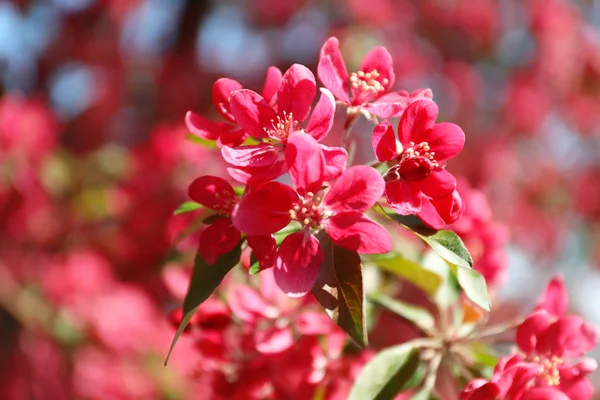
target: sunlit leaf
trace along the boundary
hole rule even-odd
[[[219,257],[215,263],[210,265],[206,263],[202,257],[198,254],[196,256],[189,286],[183,304],[183,318],[175,335],[169,350],[165,363],[166,365],[177,341],[199,306],[210,296],[219,285],[230,270],[240,261],[241,254],[242,239],[233,250]]]
[[[489,298],[485,280],[479,272],[473,269],[458,265],[456,266],[451,266],[461,287],[464,291],[466,296],[475,304],[487,311],[491,311],[491,303]]]
[[[380,267],[405,279],[430,295],[434,295],[443,281],[441,277],[434,272],[426,269],[414,262],[401,256],[397,256],[395,257],[385,257],[377,258],[371,261],[375,265]]]
[[[400,345],[388,348],[378,353],[362,370],[356,380],[347,400],[392,400],[402,391],[406,388],[416,372],[420,363],[419,350],[406,344]]]
[[[433,317],[426,309],[394,299],[381,293],[371,293],[368,297],[369,300],[411,322],[420,329],[426,332],[432,332],[435,326],[435,321]]]
[[[175,210],[173,214],[177,215],[189,212],[195,211],[204,207],[200,204],[192,201],[187,201],[182,204]]]

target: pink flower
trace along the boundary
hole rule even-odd
[[[428,224],[437,227],[455,221],[462,212],[462,201],[455,191],[456,183],[454,176],[443,168],[445,161],[457,155],[464,146],[465,137],[461,128],[451,123],[435,123],[438,112],[437,104],[429,100],[419,100],[408,106],[404,112],[398,126],[399,144],[391,124],[386,120],[377,125],[373,132],[372,143],[378,161],[387,161],[391,167],[384,176],[386,183],[385,192],[388,202],[395,211],[402,215],[417,214]]]
[[[257,139],[261,142],[255,145],[223,146],[221,152],[225,161],[233,166],[227,170],[233,178],[243,183],[265,182],[274,179],[286,172],[288,168],[284,158],[285,149],[289,136],[294,132],[302,130],[300,124],[308,118],[316,91],[316,84],[312,72],[302,65],[293,64],[283,76],[273,104],[269,104],[262,96],[250,90],[238,90],[231,94],[230,110],[233,117],[246,133],[252,137]],[[319,141],[327,135],[332,127],[335,111],[335,101],[331,93],[326,89],[321,89],[321,96],[309,119],[304,131]],[[343,148],[322,146],[328,167],[327,171],[328,179],[333,179],[344,169],[348,154]]]
[[[212,95],[213,103],[219,112],[227,122],[217,122],[209,120],[189,110],[185,117],[185,122],[189,130],[196,135],[206,140],[216,140],[219,147],[224,145],[235,146],[240,144],[246,139],[247,135],[238,125],[230,110],[230,97],[233,92],[242,88],[241,84],[233,79],[225,78],[220,78],[214,84],[212,90]],[[275,100],[275,95],[280,84],[282,75],[281,71],[275,67],[270,67],[267,72],[266,80],[263,88],[262,95],[266,102],[270,104]]]
[[[222,178],[207,175],[195,179],[189,187],[188,192],[190,198],[194,201],[217,212],[217,219],[200,233],[199,245],[198,249],[199,253],[208,264],[214,264],[219,256],[232,250],[241,239],[241,232],[232,224],[231,214],[239,199],[231,185]],[[266,268],[272,265],[275,239],[270,234],[260,237],[248,237],[248,243],[251,248],[257,243],[259,251],[255,253],[262,267]],[[273,248],[271,252],[266,249]]]
[[[376,170],[366,166],[354,166],[344,172],[327,191],[322,189],[325,178],[325,158],[315,138],[304,133],[296,133],[290,136],[285,154],[290,174],[296,190],[278,182],[269,182],[246,195],[238,204],[233,214],[233,222],[238,229],[250,235],[267,235],[278,231],[293,221],[300,222],[301,230],[285,238],[277,252],[274,275],[278,286],[291,297],[300,297],[307,293],[315,283],[324,255],[314,234],[324,229],[335,244],[363,254],[386,253],[391,250],[391,240],[384,228],[362,214],[373,206],[383,193],[385,182]]]
[[[387,118],[398,115],[411,101],[411,97],[423,96],[423,98],[431,98],[431,91],[427,89],[408,94],[407,92],[389,93],[395,80],[392,57],[384,47],[379,46],[374,48],[364,57],[358,72],[354,72],[349,75],[340,51],[338,39],[332,36],[325,43],[321,49],[318,67],[318,75],[323,85],[329,89],[337,99],[349,106],[381,118]]]

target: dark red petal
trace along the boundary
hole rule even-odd
[[[248,135],[244,130],[240,129],[236,129],[229,131],[223,131],[217,140],[217,146],[220,147],[226,146],[231,147],[235,147],[240,145],[247,139]]]
[[[276,94],[280,86],[282,77],[282,72],[276,67],[272,66],[268,68],[265,83],[263,89],[261,93],[262,97],[266,100],[266,102],[272,105],[275,104],[276,98]]]
[[[428,138],[419,139],[419,141],[427,141],[434,155],[435,160],[441,163],[457,155],[463,149],[465,141],[465,135],[463,131],[459,126],[452,123],[440,123],[435,125],[427,137]]]
[[[242,89],[232,92],[230,103],[230,110],[236,121],[244,131],[253,137],[260,138],[265,138],[269,137],[264,128],[269,129],[271,126],[269,124],[271,120],[275,120],[277,115],[271,106],[265,101],[263,97],[250,90]]]
[[[333,125],[336,107],[335,100],[333,96],[329,90],[321,88],[321,96],[310,117],[308,124],[305,131],[312,136],[318,141],[322,140],[330,131]]]
[[[405,109],[400,121],[398,130],[398,134],[400,141],[404,147],[408,147],[410,142],[417,144],[424,141],[427,141],[429,134],[433,128],[438,114],[438,107],[433,101],[427,100],[420,100],[411,104]]]
[[[422,203],[422,195],[420,191],[413,188],[410,183],[398,181],[392,181],[390,182],[386,182],[386,187],[385,192],[387,200],[393,210],[402,215],[410,215],[420,212]]]
[[[318,276],[319,269],[325,259],[317,239],[306,231],[300,231],[287,236],[281,244],[277,255],[274,273],[275,280],[277,284],[284,293],[290,297],[301,297],[308,293],[316,281]]]
[[[350,102],[347,94],[349,78],[347,70],[339,49],[338,38],[332,37],[327,40],[321,49],[319,62],[317,71],[319,78],[325,87],[331,91],[336,98],[346,103]]]
[[[372,146],[376,156],[379,161],[387,161],[393,159],[397,154],[397,148],[396,137],[392,125],[386,120],[378,124],[373,131],[372,140]]]
[[[277,246],[276,241],[273,235],[262,235],[260,236],[248,236],[247,239],[248,244],[252,249],[254,255],[258,261],[261,269],[265,269],[270,267],[273,265],[276,254]]]
[[[359,165],[348,168],[334,183],[325,197],[323,205],[335,213],[350,212],[355,212],[364,213],[374,205],[382,196],[385,190],[385,183],[379,172],[371,167],[363,165]]]
[[[269,182],[249,193],[241,199],[233,212],[232,218],[235,225],[239,230],[249,235],[269,235],[278,231],[286,226],[291,220],[289,212],[292,208],[292,202],[297,200],[297,196],[293,190],[288,186],[277,182]]]
[[[345,170],[348,159],[348,154],[344,148],[340,147],[329,147],[321,144],[320,146],[324,156],[325,162],[324,176],[323,179],[325,181],[330,181],[335,179]]]
[[[213,102],[216,107],[223,117],[232,122],[236,122],[230,112],[229,104],[229,100],[230,96],[233,92],[237,90],[242,89],[242,85],[238,82],[232,79],[226,78],[219,78],[213,85],[212,90],[212,94]]]
[[[239,199],[238,198],[229,182],[222,178],[214,176],[207,175],[195,179],[190,185],[188,189],[188,195],[192,200],[205,206],[223,213],[228,214]]]
[[[303,121],[308,117],[312,103],[316,93],[316,84],[314,76],[310,70],[304,66],[299,64],[293,64],[283,75],[279,89],[277,93],[277,104],[278,114],[281,116],[284,110],[287,114],[292,113],[294,121]]]
[[[278,160],[281,150],[270,144],[265,143],[261,143],[257,145],[249,145],[234,147],[235,148],[224,146],[221,149],[221,153],[223,158],[226,162],[235,166],[248,167],[260,167],[271,166]]]
[[[537,305],[536,309],[543,309],[556,316],[562,316],[566,314],[569,306],[569,299],[564,283],[564,278],[560,275],[553,278],[548,284],[543,295]]]
[[[381,254],[388,253],[392,248],[392,241],[387,231],[381,226],[361,213],[357,212],[346,212],[334,215],[330,218],[323,221],[322,224],[334,243],[347,249],[355,251],[362,254]]]
[[[395,75],[393,69],[393,61],[389,52],[383,46],[377,46],[370,51],[364,58],[360,66],[360,70],[366,73],[375,70],[380,74],[379,80],[384,87],[386,92],[392,87],[395,81]],[[387,79],[389,81],[384,86],[383,84],[383,79]]]
[[[319,143],[310,135],[300,132],[295,132],[289,137],[285,152],[285,157],[291,177],[299,194],[303,196],[308,192],[317,193],[321,188],[323,183],[324,177],[325,159]]]
[[[202,117],[191,111],[187,111],[185,118],[185,122],[189,131],[203,139],[208,140],[216,140],[224,133],[232,130],[233,126],[227,123],[215,122]]]
[[[204,229],[200,236],[198,251],[207,264],[214,264],[219,256],[232,250],[242,238],[239,230],[233,226],[231,219],[227,218],[222,219],[219,219]]]

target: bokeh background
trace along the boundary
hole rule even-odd
[[[501,302],[525,308],[532,304],[550,277],[559,272],[565,275],[574,311],[600,326],[600,0],[213,0],[25,0],[0,2],[0,399],[81,399],[193,398],[203,383],[183,349],[167,369],[161,366],[174,330],[168,316],[181,300],[163,266],[172,259],[174,240],[187,226],[186,216],[172,217],[173,210],[186,199],[187,184],[200,174],[223,175],[224,170],[217,152],[190,143],[183,119],[187,110],[217,119],[210,94],[213,81],[227,75],[258,91],[270,64],[284,70],[293,63],[301,63],[316,71],[320,47],[329,36],[338,36],[349,69],[354,71],[368,49],[383,44],[394,57],[397,89],[412,90],[430,86],[440,107],[440,119],[459,124],[467,134],[466,150],[447,167],[489,197],[491,215],[501,228],[469,245],[476,255],[480,246],[493,246],[504,281],[493,295]],[[359,124],[352,134],[368,136],[368,124]],[[193,240],[178,246],[193,252]]]

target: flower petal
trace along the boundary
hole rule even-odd
[[[227,168],[227,171],[232,178],[241,183],[249,185],[254,185],[270,181],[284,174],[287,170],[287,165],[284,159],[279,159],[273,164],[260,167],[231,167]]]
[[[295,132],[289,137],[285,152],[285,158],[288,166],[289,172],[298,193],[303,196],[308,192],[317,193],[321,188],[324,178],[325,161],[323,153],[319,144],[312,136],[301,132]]]
[[[289,186],[276,182],[268,182],[249,193],[241,199],[235,208],[232,217],[234,225],[241,231],[249,235],[269,235],[278,231],[286,226],[291,220],[289,211],[292,207],[292,202],[297,199],[297,195]]]
[[[248,286],[238,285],[232,288],[228,291],[227,302],[233,314],[244,322],[250,324],[254,324],[262,317],[272,319],[277,318],[280,314],[278,309],[272,305],[268,304],[258,291]]]
[[[221,149],[221,154],[224,160],[228,163],[235,166],[250,167],[260,167],[271,166],[278,160],[280,151],[271,144],[263,143],[256,145],[249,145],[234,147],[223,146]]]
[[[287,236],[281,244],[277,255],[274,272],[275,281],[282,291],[290,297],[301,297],[310,291],[317,279],[320,267],[325,259],[317,239],[306,231],[300,231]]]
[[[214,264],[219,256],[232,250],[242,238],[239,230],[233,226],[231,219],[227,218],[223,218],[216,221],[204,229],[200,236],[198,251],[207,264]]]
[[[454,190],[451,194],[439,199],[423,199],[421,212],[416,215],[427,225],[434,229],[442,229],[445,225],[450,224],[458,220],[464,214],[464,204],[457,190]]]
[[[316,93],[316,84],[314,76],[308,68],[299,64],[293,64],[283,75],[279,89],[277,93],[277,102],[278,114],[281,116],[283,112],[292,113],[295,121],[303,121],[308,117],[312,103]]]
[[[248,244],[252,250],[254,255],[258,261],[261,270],[271,267],[273,265],[276,254],[277,247],[275,239],[273,235],[266,235],[254,236],[252,235],[247,237]]]
[[[397,148],[396,137],[392,125],[386,120],[378,124],[375,128],[372,135],[372,146],[376,156],[379,161],[387,161],[393,159],[398,153]]]
[[[400,121],[398,129],[398,134],[400,141],[404,147],[408,147],[410,142],[419,143],[428,140],[428,136],[431,130],[435,126],[435,122],[438,114],[438,106],[433,101],[427,100],[420,100],[411,104],[405,109]]]
[[[361,107],[364,109],[364,110],[382,119],[396,117],[400,115],[404,111],[405,107],[403,104],[398,102],[394,103],[378,101],[373,103],[369,103]]]
[[[335,99],[330,91],[324,88],[320,88],[321,96],[311,115],[305,131],[312,136],[318,141],[322,140],[330,131],[333,125],[336,107]]]
[[[294,345],[294,338],[291,330],[289,326],[283,327],[273,326],[263,330],[259,330],[255,331],[254,335],[256,350],[263,354],[275,354],[280,353],[288,349]]]
[[[358,165],[349,168],[336,180],[325,197],[323,205],[335,213],[352,212],[364,213],[374,205],[381,197],[385,190],[385,183],[378,171],[371,167],[363,165]]]
[[[191,111],[188,111],[185,116],[185,123],[189,131],[203,139],[208,140],[217,140],[223,132],[232,131],[233,126],[227,123],[215,122],[207,119]]]
[[[325,162],[325,166],[323,180],[326,181],[330,181],[335,179],[345,170],[348,159],[348,153],[344,148],[340,147],[329,147],[321,144],[320,146],[324,156]]]
[[[420,191],[412,187],[412,185],[406,182],[398,181],[386,182],[386,187],[385,192],[388,203],[396,212],[402,215],[408,215],[420,212],[422,203],[422,195]]]
[[[223,178],[207,175],[195,179],[190,185],[188,189],[188,196],[194,201],[203,205],[208,208],[216,210],[224,214],[229,214],[237,201],[239,200],[230,183]]]
[[[282,76],[282,72],[276,67],[270,66],[267,71],[266,79],[261,93],[262,97],[266,100],[266,102],[272,105],[276,102],[276,95],[278,90],[281,83]]]
[[[350,103],[348,96],[348,88],[349,76],[339,48],[339,43],[337,38],[331,36],[325,43],[321,49],[319,62],[317,71],[319,78],[325,87],[331,91],[336,98],[346,103]]]
[[[359,212],[343,212],[323,221],[323,226],[333,242],[338,245],[361,254],[383,254],[389,252],[392,248],[392,241],[387,231],[381,226]]]
[[[253,137],[260,138],[269,138],[264,128],[269,126],[270,120],[275,120],[277,115],[271,106],[265,101],[263,97],[250,90],[245,89],[241,89],[232,93],[230,99],[230,110],[236,121],[246,133]]]
[[[446,170],[442,168],[434,168],[430,174],[424,179],[412,181],[410,183],[414,188],[419,190],[431,198],[442,198],[452,194],[452,193],[456,188],[456,180],[454,176]]]
[[[544,310],[538,310],[529,315],[517,329],[516,334],[516,342],[519,347],[524,353],[529,354],[534,352],[538,344],[538,338],[551,324],[551,315]]]
[[[580,357],[594,348],[597,342],[597,332],[595,327],[585,322],[580,316],[574,315],[561,317],[539,336],[536,350],[541,354],[550,352],[561,357],[565,355],[569,357]]]
[[[220,78],[213,84],[212,91],[213,104],[215,105],[223,117],[232,122],[235,122],[235,120],[231,114],[229,107],[229,101],[231,94],[235,91],[243,88],[241,84],[233,79],[227,78]]]
[[[240,129],[234,129],[236,130],[223,131],[217,140],[217,146],[221,147],[225,146],[234,147],[241,145],[246,139],[248,135],[244,130]]]
[[[446,224],[446,223],[438,211],[434,206],[429,198],[423,197],[421,205],[421,210],[416,214],[425,224],[433,229],[439,230],[443,228]]]
[[[383,46],[377,46],[370,51],[364,58],[360,66],[360,70],[366,73],[376,70],[380,74],[379,81],[385,89],[385,92],[389,91],[395,81],[395,77],[393,69],[393,59],[389,52]],[[387,83],[384,83],[384,79],[387,79]]]
[[[429,134],[423,141],[427,141],[432,151],[435,152],[435,159],[440,163],[441,163],[457,155],[463,149],[465,142],[465,135],[462,129],[458,125],[451,123],[437,123]]]
[[[562,316],[567,313],[569,305],[569,299],[564,283],[564,278],[560,275],[553,278],[548,284],[543,295],[537,305],[536,309],[543,309],[556,316]]]

